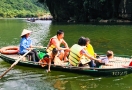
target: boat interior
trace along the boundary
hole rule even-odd
[[[129,66],[132,61],[132,59],[127,57],[122,57],[116,56],[108,62],[110,63],[108,64],[111,64],[111,66],[102,65],[98,68],[107,68],[105,69],[110,68],[122,68],[128,66]],[[21,55],[15,54],[10,55],[2,54],[0,55],[4,55],[6,57],[11,58],[15,60],[16,60],[22,57]],[[25,63],[32,62],[34,61],[30,61],[26,58],[28,57],[23,57],[21,61],[22,62],[27,62]],[[67,66],[67,63],[69,62],[63,62],[63,66]],[[104,57],[104,55],[100,56],[102,55],[99,56]],[[86,64],[85,66],[88,68],[88,67]],[[35,64],[37,63],[39,62],[35,62]],[[60,64],[59,63],[59,65],[60,65]]]

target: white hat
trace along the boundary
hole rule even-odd
[[[32,31],[24,29],[22,33],[21,32],[21,36],[25,35],[32,32]]]

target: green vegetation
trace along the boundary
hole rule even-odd
[[[4,17],[5,19],[5,17],[10,18],[17,17],[21,18],[28,17],[32,17],[41,16],[45,14],[46,13],[48,13],[48,11],[44,5],[43,5],[38,2],[36,1],[38,0],[0,0],[0,8],[1,6],[0,11],[0,17]]]

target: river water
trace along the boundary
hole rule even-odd
[[[39,46],[41,45],[46,46],[48,42],[49,38],[56,34],[56,30],[60,29],[64,30],[65,34],[64,38],[71,47],[74,43],[77,43],[79,37],[82,36],[89,37],[94,48],[96,53],[104,53],[108,50],[113,50],[115,54],[122,55],[131,55],[132,51],[131,49],[132,47],[132,40],[131,36],[132,30],[132,26],[127,24],[128,25],[119,25],[115,24],[111,25],[101,24],[92,24],[82,23],[78,24],[72,23],[52,23],[52,21],[43,21],[29,22],[24,19],[0,19],[0,47],[12,45],[19,45],[20,35],[23,29],[28,29],[33,31],[31,35],[31,38],[33,42],[33,45]],[[107,90],[119,90],[117,89],[124,90],[132,90],[132,82],[131,77],[132,79],[132,74],[124,76],[116,77],[94,77],[85,75],[81,75],[77,74],[64,72],[54,71],[53,70],[49,73],[46,73],[45,69],[29,68],[30,67],[15,66],[12,70],[5,75],[1,80],[0,78],[0,90]],[[7,63],[0,59],[0,74],[1,74],[11,66]]]

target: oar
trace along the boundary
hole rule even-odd
[[[46,48],[48,47],[38,46],[32,46],[32,48]]]
[[[13,68],[18,62],[28,54],[31,50],[30,50],[27,52],[21,57],[14,62],[9,69],[6,70],[0,77],[0,79]]]

